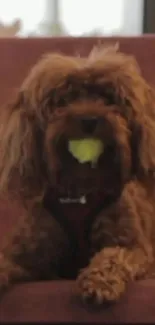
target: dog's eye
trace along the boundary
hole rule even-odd
[[[117,104],[118,100],[116,95],[113,91],[112,89],[105,89],[103,90],[102,88],[102,92],[100,89],[100,93],[99,96],[101,96],[103,98],[106,105],[111,106]]]
[[[116,99],[113,93],[106,93],[105,92],[104,97],[105,104],[110,106],[116,104]]]
[[[129,100],[125,98],[123,98],[118,94],[120,93],[117,93],[111,90],[112,91],[108,90],[107,92],[107,89],[103,95],[104,99],[104,100],[107,106],[117,105],[120,106],[130,107],[130,105],[131,105]]]
[[[63,98],[59,98],[57,102],[56,101],[56,106],[61,107],[67,106],[66,105],[66,100]]]

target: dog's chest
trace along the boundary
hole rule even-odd
[[[71,247],[74,248],[73,254],[70,262],[72,266],[72,270],[72,274],[75,274],[78,269],[84,267],[88,262],[90,254],[89,234],[90,234],[92,222],[93,222],[101,209],[104,201],[104,194],[101,192],[96,193],[95,195],[83,196],[79,198],[60,196],[52,191],[49,191],[46,196],[44,204],[46,208],[56,218],[60,224],[68,233],[71,239]],[[73,269],[74,265],[74,271]]]

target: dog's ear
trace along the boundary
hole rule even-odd
[[[133,159],[135,163],[135,168],[137,175],[142,173],[142,175],[146,175],[150,172],[153,176],[155,172],[155,93],[153,89],[146,84],[145,91],[145,101],[142,106],[139,106],[139,111],[133,119],[132,128],[132,141],[133,155]],[[138,101],[137,104],[138,106]]]
[[[112,99],[112,104],[117,105],[120,109],[122,116],[126,118],[132,132],[132,139],[131,139],[133,151],[134,170],[137,175],[140,171],[144,174],[155,171],[155,94],[154,90],[143,77],[139,66],[136,60],[133,56],[119,52],[117,44],[115,46],[105,47],[98,47],[92,51],[89,58],[90,66],[93,67],[98,74],[97,77],[98,78],[97,83],[103,90],[103,95],[111,93]]]
[[[0,193],[11,191],[13,184],[13,189],[17,186],[16,190],[18,195],[19,188],[22,192],[23,196],[26,192],[30,194],[34,191],[35,194],[39,193],[41,187],[42,181],[42,173],[40,170],[41,159],[39,151],[40,147],[41,146],[37,146],[37,127],[35,123],[35,118],[29,114],[27,108],[24,103],[23,97],[21,93],[19,93],[16,99],[12,101],[9,105],[1,108],[0,117]]]

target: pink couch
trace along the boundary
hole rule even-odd
[[[121,301],[112,306],[102,308],[98,310],[88,307],[84,307],[75,295],[74,290],[74,281],[59,281],[21,284],[17,285],[4,295],[0,301],[0,323],[11,322],[17,323],[22,322],[38,322],[42,321],[52,323],[87,323],[91,324],[104,323],[134,323],[138,322],[145,323],[155,323],[155,280],[148,280],[131,284]],[[55,39],[0,39],[0,79],[1,83],[0,90],[0,103],[3,110],[3,103],[5,103],[14,91],[20,84],[30,68],[43,53],[51,51],[60,51],[65,53],[74,55],[79,53],[83,55],[87,54],[94,44],[98,43],[98,39],[72,38],[63,38]],[[121,49],[125,52],[130,53],[135,55],[140,65],[145,78],[151,83],[155,83],[155,36],[148,36],[139,38],[123,38],[119,39]],[[19,207],[15,206],[11,208],[11,204],[4,202],[0,202],[0,244],[18,218]],[[118,41],[118,39],[102,39],[107,42]]]

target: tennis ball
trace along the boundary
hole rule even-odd
[[[102,152],[103,152],[104,148],[103,142],[99,139],[91,138],[83,138],[85,139],[80,139],[70,140],[68,144],[68,147],[69,151],[73,156],[75,158],[80,162],[78,163],[84,163],[89,162],[96,163],[98,159]]]

